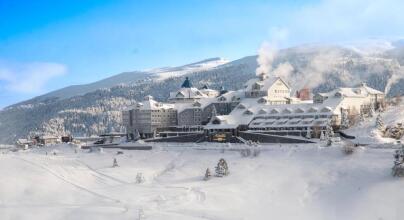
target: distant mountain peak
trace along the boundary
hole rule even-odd
[[[145,71],[150,73],[158,80],[163,80],[172,77],[177,77],[188,74],[194,72],[198,72],[215,68],[221,65],[223,65],[229,63],[229,60],[223,58],[217,57],[213,58],[211,58],[184,65],[175,67],[169,67],[157,68],[145,70]]]

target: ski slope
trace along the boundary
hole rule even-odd
[[[404,179],[391,178],[390,171],[393,164],[393,149],[360,148],[353,154],[348,156],[343,154],[339,146],[324,148],[317,144],[295,145],[263,145],[261,155],[255,158],[244,158],[236,151],[227,149],[228,145],[211,144],[207,145],[158,145],[153,151],[125,151],[118,156],[115,149],[97,153],[80,150],[76,153],[71,146],[61,146],[15,152],[2,149],[0,156],[0,220],[14,219],[110,219],[128,220],[138,219],[140,209],[143,214],[143,219],[154,220],[196,220],[209,219],[213,220],[264,219],[335,220],[339,219],[350,220],[399,220],[404,199]],[[230,175],[222,178],[214,177],[208,181],[202,181],[204,173],[208,166],[214,173],[214,167],[220,158],[226,158],[230,169]],[[140,184],[134,183],[137,172],[142,172],[146,181]],[[112,168],[113,157],[117,159],[119,167]],[[233,144],[232,149],[240,146]]]

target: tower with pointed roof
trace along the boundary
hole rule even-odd
[[[186,77],[181,87],[182,88],[191,88],[192,87],[192,83],[190,82],[189,77]]]

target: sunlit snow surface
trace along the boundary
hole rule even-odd
[[[284,219],[331,220],[335,219],[370,220],[399,220],[404,202],[404,179],[393,178],[390,174],[393,163],[393,149],[380,149],[362,148],[348,156],[343,154],[340,147],[323,148],[317,144],[301,145],[264,145],[260,157],[254,158],[242,158],[238,151],[220,149],[229,145],[158,145],[153,151],[124,151],[124,154],[116,155],[116,150],[106,150],[102,153],[88,153],[86,149],[74,153],[74,148],[67,146],[51,147],[19,152],[9,152],[5,149],[0,150],[0,220],[17,219],[120,219],[138,219],[140,209],[144,214],[143,219],[171,220],[215,219],[219,220],[256,219]],[[222,178],[214,177],[208,181],[202,181],[204,173],[208,166],[214,173],[214,167],[220,158],[226,158],[230,169],[230,175]],[[135,177],[138,172],[142,172],[146,179],[146,183],[136,184]],[[113,158],[117,158],[119,167],[112,168]],[[50,153],[56,149],[57,155]],[[216,151],[207,148],[217,147]],[[239,147],[234,144],[231,148]]]

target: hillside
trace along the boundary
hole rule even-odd
[[[257,56],[251,56],[230,62],[219,58],[215,58],[178,67],[168,67],[149,70],[124,73],[87,85],[69,87],[7,107],[0,111],[0,143],[11,143],[20,137],[26,137],[30,132],[35,131],[57,134],[70,133],[76,135],[89,135],[112,131],[122,131],[120,113],[121,109],[150,94],[158,100],[166,100],[170,91],[176,90],[181,84],[185,75],[189,76],[195,86],[199,87],[206,84],[212,88],[218,89],[222,86],[230,90],[242,88],[244,82],[255,76],[255,70],[257,66]],[[272,64],[274,73],[285,78],[295,90],[305,87],[311,88],[314,92],[327,91],[339,86],[353,86],[365,81],[369,86],[381,90],[387,90],[389,96],[404,95],[404,71],[402,66],[404,54],[401,43],[393,47],[376,47],[372,46],[366,51],[363,45],[359,47],[333,45],[329,46],[319,45],[307,45],[280,50],[276,55]]]

